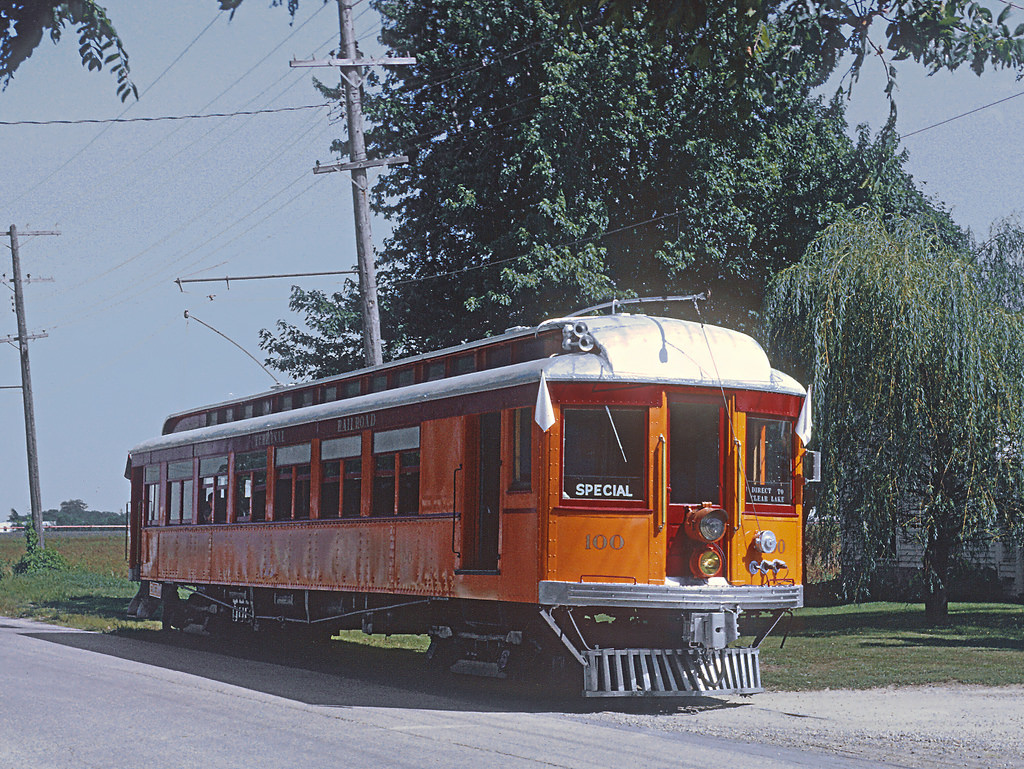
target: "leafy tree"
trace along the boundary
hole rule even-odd
[[[1023,528],[1024,516],[1018,491],[1024,478],[1024,324],[1019,316],[992,301],[977,262],[945,246],[931,229],[903,217],[884,221],[874,213],[863,211],[835,223],[811,244],[802,260],[775,278],[765,311],[772,345],[808,365],[814,381],[816,440],[824,455],[823,483],[818,496],[818,514],[841,524],[846,587],[852,594],[863,590],[880,561],[892,556],[897,535],[919,538],[924,547],[922,570],[926,592],[926,613],[932,621],[946,617],[951,561],[965,542]]]
[[[5,90],[19,66],[32,55],[47,33],[55,44],[60,41],[67,27],[72,27],[77,33],[82,64],[90,70],[100,71],[106,66],[116,78],[118,95],[123,102],[130,96],[138,97],[137,90],[129,76],[128,56],[104,7],[94,0],[0,0],[0,83]]]
[[[13,508],[11,508],[8,521],[16,526],[28,525],[31,521],[31,514],[21,515]]]
[[[1024,312],[1024,224],[1018,216],[1010,216],[994,224],[989,239],[975,247],[976,259],[984,275],[983,285],[990,291],[991,299],[1011,311],[1019,313]]]
[[[88,509],[87,503],[80,499],[63,501],[60,505],[59,510],[50,509],[43,512],[43,519],[59,526],[90,525],[122,525],[127,521],[124,513],[98,511]]]
[[[47,33],[54,44],[59,43],[66,29],[73,28],[77,34],[82,64],[91,71],[100,71],[106,68],[117,78],[117,95],[125,102],[131,95],[138,99],[137,87],[131,81],[127,52],[104,6],[97,0],[0,0],[0,87],[5,90],[19,66],[32,55]],[[298,0],[272,0],[270,6],[287,5],[289,13],[293,18],[298,6]],[[230,11],[232,15],[243,0],[216,0],[222,10]]]
[[[657,42],[646,26],[563,28],[554,0],[434,0],[413,4],[377,0],[384,19],[383,41],[395,50],[416,50],[419,64],[389,73],[383,90],[368,95],[365,106],[375,125],[369,135],[377,155],[409,154],[411,163],[394,169],[375,186],[374,206],[395,224],[379,255],[384,334],[393,355],[459,342],[618,296],[687,293],[711,286],[715,297],[709,318],[735,326],[748,325],[771,275],[797,260],[812,237],[843,210],[863,203],[930,219],[951,242],[964,237],[912,184],[891,129],[872,138],[864,128],[855,143],[847,137],[842,103],[809,97],[817,81],[811,62],[742,121],[733,109],[737,87],[687,62],[688,47],[679,37]],[[273,365],[300,375],[334,373],[359,360],[352,288],[333,296],[293,289],[291,308],[303,313],[309,330],[284,322],[261,341]],[[790,46],[784,36],[774,35],[765,61],[786,56]]]
[[[934,72],[943,69],[954,70],[965,64],[980,75],[986,67],[1024,69],[1024,25],[1009,26],[1013,3],[998,1],[994,11],[973,0],[670,0],[562,0],[568,18],[589,18],[596,11],[604,23],[628,26],[637,12],[661,35],[687,35],[691,41],[688,58],[692,64],[703,64],[721,57],[734,81],[754,80],[767,90],[788,76],[790,68],[807,59],[814,60],[822,77],[831,73],[842,56],[849,55],[851,77],[856,78],[867,56],[878,55],[886,65],[890,79],[887,91],[890,95],[896,74],[891,62],[912,59]],[[785,30],[792,40],[790,52],[780,66],[765,67],[758,54],[765,43],[766,32],[772,28]],[[722,26],[731,30],[724,38],[716,33]]]
[[[868,53],[895,61],[912,59],[934,71],[967,65],[980,74],[986,66],[1024,69],[1024,24],[1011,29],[1008,23],[1013,3],[999,2],[995,12],[973,0],[872,0],[865,2],[846,0],[604,0],[560,0],[564,20],[631,25],[638,11],[655,34],[685,37],[684,54],[689,65],[714,68],[727,84],[750,83],[762,93],[770,93],[776,83],[783,83],[808,60],[815,60],[819,78],[824,79],[844,54],[852,54],[850,71],[855,79]],[[122,101],[137,93],[129,78],[127,54],[103,6],[96,0],[0,0],[0,81],[6,86],[17,67],[34,52],[46,32],[57,43],[65,27],[76,27],[83,64],[93,71],[109,67],[116,76]],[[788,54],[780,60],[766,61],[762,54],[771,44],[772,30],[783,30],[791,39]],[[271,0],[270,6],[286,5],[293,18],[300,0]],[[221,8],[233,13],[243,0],[216,0]],[[741,93],[737,102],[744,111],[751,103]]]

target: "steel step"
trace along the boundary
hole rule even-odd
[[[702,696],[718,694],[752,694],[762,692],[758,648],[741,647],[714,650],[696,649],[599,649],[582,651],[586,664],[584,671],[584,694],[589,697],[636,696]]]

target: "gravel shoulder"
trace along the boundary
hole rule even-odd
[[[791,692],[770,692],[748,698],[730,697],[701,701],[668,713],[603,712],[589,717],[649,729],[692,732],[787,747],[816,748],[837,755],[917,767],[997,767],[1024,768],[1024,686],[988,687],[957,685],[930,686],[860,690],[834,690]]]

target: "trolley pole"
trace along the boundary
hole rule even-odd
[[[37,443],[28,346],[29,339],[44,336],[44,334],[28,335],[25,313],[17,228],[12,223],[9,232],[12,254],[14,296],[18,330],[18,343],[20,354],[23,399],[30,494],[30,503],[33,523],[38,539],[39,547],[45,548],[38,463]],[[58,232],[27,232],[23,235],[58,235]]]
[[[368,196],[367,168],[408,162],[408,157],[402,156],[376,160],[367,159],[362,114],[362,88],[364,80],[364,65],[386,65],[415,64],[415,57],[392,57],[362,60],[358,58],[357,43],[354,30],[351,0],[338,0],[341,43],[339,57],[324,60],[292,61],[291,67],[324,66],[340,67],[345,90],[347,121],[350,150],[350,163],[317,166],[313,173],[324,173],[336,171],[351,171],[351,176],[363,330],[363,341],[365,364],[371,366],[383,363],[380,320]]]

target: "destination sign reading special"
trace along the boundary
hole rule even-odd
[[[594,478],[566,475],[563,493],[563,498],[579,500],[639,500],[643,498],[643,483],[642,478],[633,477],[596,479]]]

